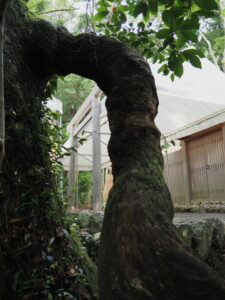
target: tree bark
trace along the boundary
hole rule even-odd
[[[5,71],[5,94],[6,154],[0,172],[0,300],[25,300],[68,299],[72,297],[81,300],[92,300],[97,298],[97,277],[96,268],[85,253],[76,234],[74,232],[75,240],[71,239],[68,226],[63,215],[62,199],[59,198],[58,191],[54,177],[54,171],[49,155],[51,148],[51,142],[48,136],[50,126],[46,121],[46,111],[43,105],[49,95],[46,90],[49,79],[48,66],[53,59],[48,55],[54,54],[56,42],[56,31],[53,26],[44,21],[30,19],[20,1],[14,0],[9,7],[6,18],[4,55]],[[39,52],[35,50],[35,56],[32,63],[31,56],[32,47],[37,43],[39,47]],[[37,66],[36,61],[42,61],[43,65]]]
[[[74,36],[61,27],[56,28],[44,21],[30,21],[20,29],[25,30],[23,56],[26,67],[14,78],[13,71],[9,79],[13,82],[21,82],[25,86],[31,83],[32,102],[26,88],[20,90],[13,96],[12,91],[8,90],[8,99],[12,99],[7,109],[11,112],[8,128],[15,138],[20,128],[11,129],[14,116],[13,109],[17,103],[17,121],[23,119],[19,110],[18,101],[31,107],[38,103],[34,101],[45,85],[49,77],[54,74],[64,75],[74,73],[95,80],[108,97],[106,102],[111,133],[109,148],[115,182],[110,194],[106,209],[102,234],[99,264],[100,300],[143,300],[147,299],[166,300],[195,300],[199,299],[216,300],[225,299],[224,281],[212,269],[192,255],[172,225],[173,208],[170,196],[162,175],[163,161],[159,142],[160,134],[154,123],[154,119],[157,113],[158,101],[154,80],[148,65],[136,52],[120,42],[106,37],[89,34]],[[38,177],[40,169],[34,171],[34,175],[30,176],[29,168],[34,161],[39,167],[45,163],[46,157],[38,145],[43,142],[43,133],[38,135],[38,140],[33,140],[29,125],[35,130],[38,120],[37,111],[33,112],[35,119],[29,118],[30,111],[25,109],[27,124],[18,123],[26,128],[25,138],[33,145],[26,148],[32,160],[25,158],[21,141],[17,138],[20,154],[12,166],[9,156],[5,164],[4,173],[8,178],[3,177],[6,198],[8,199],[11,190],[15,189],[16,195],[7,210],[7,215],[19,214],[24,216],[24,212],[18,204],[28,203],[30,199],[37,204],[28,206],[25,211],[28,225],[30,221],[30,214],[35,213],[37,240],[40,244],[44,229],[48,228],[47,239],[49,237],[51,226],[46,226],[47,218],[45,212],[49,203],[49,194],[40,194],[40,188],[44,191],[49,174],[43,173],[37,191],[32,184]],[[27,175],[18,179],[15,167],[21,172],[27,168]],[[15,149],[15,141],[8,141],[11,155]],[[93,295],[89,287],[86,291],[88,295],[85,299]],[[8,228],[8,219],[4,218],[4,228]],[[32,188],[28,194],[21,194],[26,191],[30,184]],[[22,159],[24,163],[22,171],[18,159]],[[16,190],[13,180],[17,180]],[[16,61],[17,68],[21,65]]]
[[[5,152],[5,114],[4,93],[4,62],[3,58],[4,42],[5,20],[5,16],[10,0],[0,0],[0,167],[1,167]]]
[[[187,248],[172,224],[173,208],[170,195],[163,178],[163,161],[160,145],[160,134],[154,123],[154,119],[157,113],[158,101],[154,80],[149,67],[145,60],[134,51],[118,41],[104,37],[98,37],[93,34],[86,34],[75,37],[59,28],[58,33],[57,66],[57,74],[75,73],[95,80],[108,97],[106,103],[111,134],[111,138],[108,146],[115,181],[107,203],[101,240],[101,246],[99,262],[99,283],[101,300],[142,300],[146,299],[169,300],[175,299],[192,300],[203,299],[212,300],[225,298],[225,289],[224,282],[215,271],[192,255],[191,250]]]

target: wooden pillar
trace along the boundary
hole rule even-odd
[[[93,161],[93,166],[92,170],[93,180],[93,187],[92,191],[93,199],[92,206],[93,210],[101,210],[102,208],[101,198],[102,196],[102,190],[101,169],[101,151],[100,130],[100,116],[101,104],[98,98],[97,97],[93,97],[92,102],[92,119],[93,123],[92,134],[92,139]]]
[[[73,150],[74,149],[78,149],[78,142],[76,138],[74,135],[75,128],[73,128],[72,133],[72,137],[71,146],[73,149],[72,148],[71,153],[70,160],[68,177],[69,181],[68,186],[69,206],[74,209],[76,205],[77,208],[78,204],[77,202],[78,200],[77,193],[77,189],[76,185],[78,182],[78,157],[77,152]]]
[[[182,150],[181,148],[182,154],[183,170],[184,182],[184,186],[185,202],[185,206],[187,206],[191,205],[191,195],[190,178],[190,174],[189,170],[188,161],[187,146],[185,141],[181,141]]]

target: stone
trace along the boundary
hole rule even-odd
[[[88,210],[83,210],[85,211],[81,211],[77,213],[77,223],[80,228],[89,228],[90,226],[90,218],[92,214],[92,212]]]
[[[92,234],[94,234],[100,232],[102,230],[104,214],[103,212],[99,211],[98,212],[94,211],[91,215],[90,220],[90,230]]]
[[[183,214],[179,214],[174,218],[173,222],[176,227],[181,235],[184,239],[189,247],[192,248],[194,254],[204,261],[207,262],[210,258],[212,256],[212,252],[219,251],[223,249],[225,244],[225,219],[221,218],[211,217],[206,214],[199,214],[192,213],[188,215],[184,213]],[[94,240],[98,241],[100,237],[100,233],[102,229],[103,224],[104,212],[100,211],[84,210],[73,214],[75,223],[77,223],[82,233],[85,232],[92,235]]]
[[[221,250],[224,246],[225,242],[225,222],[218,219],[201,219],[185,220],[178,219],[180,220],[174,220],[174,224],[180,233],[187,243],[192,249],[193,253],[203,260],[207,261],[211,252],[212,248]]]

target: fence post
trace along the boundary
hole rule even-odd
[[[77,209],[78,207],[78,200],[76,186],[78,179],[78,157],[77,152],[73,150],[74,149],[78,150],[78,142],[75,136],[74,135],[75,127],[73,127],[72,133],[72,137],[71,146],[73,149],[71,151],[69,167],[68,179],[69,179],[68,187],[69,205],[75,208],[75,205]]]
[[[100,116],[101,104],[98,95],[95,95],[92,100],[92,114],[93,112],[92,118],[93,122],[92,135],[93,159],[93,174],[92,172],[93,178],[93,201],[92,206],[93,210],[101,210],[102,203],[101,199],[102,193],[102,189],[101,168],[101,150],[100,129]]]

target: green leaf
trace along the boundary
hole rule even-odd
[[[177,61],[175,64],[174,70],[174,74],[180,78],[183,74],[183,67],[182,63],[181,63]]]
[[[148,8],[149,10],[147,3],[142,1],[139,1],[135,7],[134,10],[133,14],[135,18],[136,17],[140,14],[141,14],[142,12],[143,16],[147,16],[148,12]]]
[[[214,17],[216,16],[215,11],[212,10],[212,11],[205,9],[201,9],[197,11],[194,13],[200,16],[206,17],[207,18]]]
[[[218,9],[218,5],[216,1],[214,0],[194,0],[195,3],[201,8],[208,10],[212,10],[216,9],[214,10]]]
[[[164,39],[163,45],[163,49],[164,49],[168,46],[172,46],[170,45],[173,44],[173,40],[174,42],[173,37],[169,37],[169,38]]]
[[[98,0],[98,1],[97,5],[103,7],[103,8],[106,7],[110,7],[110,4],[105,0]]]
[[[194,67],[198,68],[201,68],[202,67],[201,62],[198,56],[191,56],[189,57],[189,61]]]
[[[158,0],[158,3],[166,5],[168,2],[168,0]]]
[[[165,24],[170,27],[172,26],[173,16],[172,11],[170,10],[165,10],[162,14],[162,18]]]
[[[53,298],[52,294],[49,292],[48,293],[48,300],[52,300]]]
[[[196,56],[196,55],[200,57],[204,57],[204,53],[203,55],[202,51],[195,49],[188,49],[186,50],[185,50],[181,53],[185,56],[184,57],[188,59],[190,56]]]
[[[180,27],[183,23],[184,22],[184,18],[182,17],[178,17],[175,19],[173,19],[173,30],[175,31],[180,28]]]
[[[198,38],[197,31],[193,29],[188,29],[186,30],[180,30],[176,32],[177,35],[182,34],[183,36],[184,37],[185,37],[187,41],[198,42]]]
[[[182,48],[184,46],[188,39],[180,32],[176,32],[177,38],[179,38],[175,40],[175,43],[178,48]]]
[[[174,5],[178,7],[182,7],[186,4],[185,3],[183,0],[175,0],[175,1]]]
[[[184,59],[182,55],[175,53],[177,52],[172,52],[170,56],[168,61],[168,65],[170,69],[170,70],[174,71],[174,74],[179,77],[181,77],[183,73],[183,67],[182,62],[183,64]]]
[[[137,24],[138,28],[139,29],[143,31],[145,28],[145,23],[144,22],[140,22]]]
[[[174,81],[175,77],[173,73],[170,75],[171,82],[172,81]]]
[[[158,5],[157,1],[155,1],[149,0],[148,4],[150,9],[153,13],[157,13],[158,11]]]
[[[105,10],[101,10],[103,11],[98,11],[96,15],[91,19],[94,21],[100,21],[104,19],[109,13],[109,11]]]
[[[158,70],[158,73],[164,72],[164,71],[166,68],[166,66],[168,70],[168,68],[166,64],[162,65]]]
[[[167,65],[166,66],[163,71],[163,75],[165,75],[165,76],[169,74],[170,71]]]
[[[170,29],[161,29],[156,35],[157,38],[161,39],[168,38],[169,37],[171,33]]]
[[[190,29],[199,29],[199,18],[196,14],[192,14],[192,16],[188,19],[184,21],[179,25],[181,26],[178,26],[178,29],[185,29],[183,30]]]
[[[165,24],[170,27],[173,27],[173,29],[176,29],[183,24],[184,15],[185,16],[187,15],[186,11],[184,7],[175,7],[173,6],[172,8],[168,10],[164,10],[164,11],[162,14],[162,18]]]
[[[119,16],[120,22],[121,24],[126,22],[127,19],[125,14],[123,12],[119,11],[118,14],[118,18]]]

